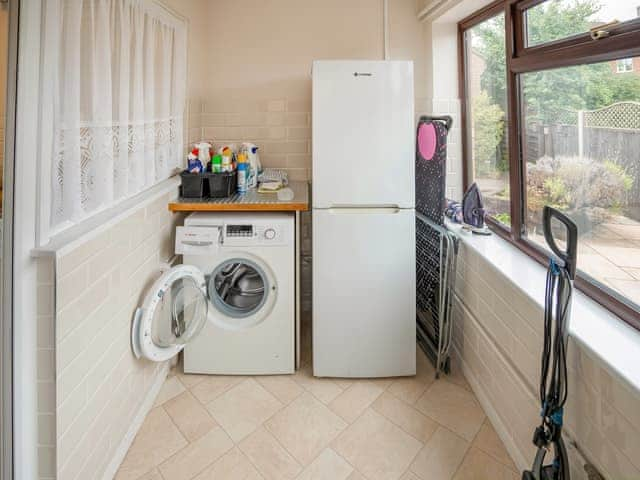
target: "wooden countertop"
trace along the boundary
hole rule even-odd
[[[279,201],[276,193],[258,193],[257,189],[253,189],[244,194],[235,194],[226,198],[215,198],[197,199],[180,197],[174,202],[169,203],[168,208],[172,212],[185,211],[307,211],[309,208],[309,184],[306,182],[295,182],[291,181],[288,186],[294,191],[294,198],[289,201]]]

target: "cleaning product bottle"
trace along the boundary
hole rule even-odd
[[[242,146],[244,151],[247,155],[249,166],[249,175],[248,188],[256,188],[258,183],[257,179],[262,169],[261,166],[258,151],[258,146],[252,143],[243,143]]]
[[[246,155],[242,153],[237,155],[237,191],[241,194],[246,193],[248,187],[247,183],[248,179],[248,171],[249,165],[246,160],[247,160]]]
[[[217,154],[213,156],[211,161],[212,165],[212,173],[221,173],[222,171],[222,155]]]

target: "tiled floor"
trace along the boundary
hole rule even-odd
[[[211,377],[173,372],[166,382],[153,409],[145,421],[117,475],[118,480],[304,479],[351,480],[410,480],[519,479],[515,467],[463,377],[457,372],[445,379],[434,380],[433,369],[422,353],[418,353],[418,375],[411,378],[362,380],[313,378],[309,364],[307,347],[303,361],[306,365],[294,376],[250,377]]]

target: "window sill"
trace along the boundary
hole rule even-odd
[[[177,197],[180,181],[180,176],[173,176],[142,192],[108,209],[98,213],[54,236],[43,246],[34,248],[31,252],[31,257],[45,257],[62,255],[95,237],[117,223],[130,214],[132,209],[144,207],[164,195],[175,192]]]
[[[640,365],[640,332],[627,325],[624,321],[579,291],[575,290],[570,323],[570,335],[604,364],[611,373],[623,380],[636,390],[640,392],[640,369],[636,366]],[[460,225],[447,222],[448,229],[455,232],[463,243],[472,249],[537,304],[543,311],[545,293],[546,269],[517,248],[495,234],[488,236],[475,235],[462,231]]]

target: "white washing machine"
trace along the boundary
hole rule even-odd
[[[132,342],[137,355],[156,361],[164,361],[184,350],[184,369],[186,373],[225,374],[285,374],[294,372],[295,344],[295,256],[294,217],[287,213],[197,213],[187,216],[184,226],[176,229],[176,254],[183,254],[183,264],[171,269],[155,282],[137,313],[134,325]]]

